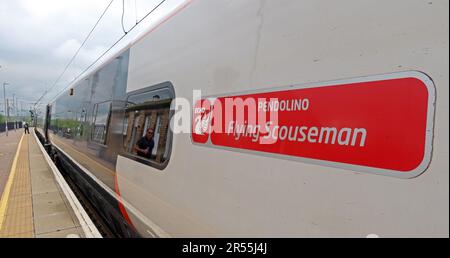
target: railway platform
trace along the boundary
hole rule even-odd
[[[78,238],[102,237],[69,187],[56,167],[51,161],[35,134],[30,128],[31,134],[23,134],[22,130],[10,133],[7,138],[3,133],[0,137],[0,191],[1,195],[0,206],[0,238],[67,238],[74,237]]]

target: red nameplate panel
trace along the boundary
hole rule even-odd
[[[403,72],[394,74],[376,76],[331,82],[270,89],[263,92],[256,92],[204,98],[196,103],[194,109],[192,139],[194,143],[212,147],[218,147],[291,159],[311,163],[406,178],[417,176],[425,170],[430,160],[431,152],[432,127],[434,111],[434,85],[428,76],[418,72]]]

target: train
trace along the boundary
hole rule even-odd
[[[68,90],[48,104],[36,128],[37,134],[55,161],[81,190],[116,234],[122,237],[365,237],[449,237],[449,159],[448,144],[449,80],[448,1],[399,0],[395,1],[250,0],[182,1],[157,24],[153,25],[136,40],[72,84]],[[151,145],[142,156],[136,146],[144,137]]]

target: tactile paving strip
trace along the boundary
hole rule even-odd
[[[31,180],[29,166],[29,160],[28,141],[29,135],[25,135],[19,147],[18,156],[15,175],[14,176],[9,197],[7,204],[6,213],[2,227],[0,230],[0,237],[9,237],[14,238],[25,237],[34,238],[33,212],[32,205],[32,201]]]

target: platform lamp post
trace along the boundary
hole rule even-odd
[[[19,129],[18,128],[18,123],[17,119],[18,115],[18,100],[16,95],[14,101],[13,99],[14,103],[14,112],[15,120],[14,118],[15,124],[15,130]]]
[[[8,136],[8,116],[9,112],[8,107],[9,109],[6,99],[6,93],[5,86],[10,84],[6,82],[4,82],[3,85],[4,102],[5,106],[5,126],[6,136]]]
[[[16,131],[16,109],[15,105],[16,105],[15,99],[15,95],[13,92],[12,105],[12,114],[14,117],[14,131]],[[11,120],[13,120],[12,118]]]

